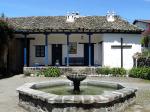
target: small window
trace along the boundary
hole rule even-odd
[[[45,46],[43,45],[36,45],[35,48],[35,56],[38,57],[45,57]]]
[[[70,42],[69,45],[69,54],[77,54],[77,43],[75,42]]]

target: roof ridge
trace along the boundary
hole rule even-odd
[[[22,16],[18,17],[20,16],[16,17],[9,17],[9,19],[13,19],[22,18],[32,18],[45,17],[67,17],[64,15],[65,16],[61,15],[59,16]],[[105,17],[107,16],[94,15],[95,16],[90,15],[84,16],[81,15],[80,17]]]
[[[22,16],[18,17],[9,17],[9,19],[20,18],[33,18],[36,17],[34,18],[38,17],[36,18],[41,17],[66,17],[64,16]]]

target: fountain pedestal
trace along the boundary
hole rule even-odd
[[[85,78],[86,80],[86,75],[81,75],[76,74],[72,75],[67,75],[67,78],[72,81],[74,86],[73,93],[77,94],[80,93],[80,82],[84,80]]]
[[[75,93],[79,93],[80,91],[80,81],[74,81],[73,83],[74,87],[73,92]]]

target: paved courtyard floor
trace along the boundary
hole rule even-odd
[[[0,112],[28,112],[18,106],[18,93],[16,92],[16,88],[24,84],[24,83],[31,82],[35,82],[39,81],[55,79],[53,78],[35,77],[25,77],[22,75],[17,75],[9,78],[1,79],[0,80]],[[148,81],[140,79],[127,78],[111,77],[92,77],[92,79],[97,80],[106,81],[110,81],[122,83],[124,85],[132,87],[137,87],[138,89],[136,101],[136,104],[133,105],[126,110],[126,112],[150,112],[150,81]],[[59,79],[65,79],[61,77],[60,77]]]

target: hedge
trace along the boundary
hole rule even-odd
[[[111,69],[107,67],[103,68],[97,68],[96,71],[97,74],[103,74],[107,75],[111,73]]]
[[[112,76],[116,76],[120,75],[121,76],[126,75],[126,70],[123,68],[112,68],[111,73],[112,74],[114,75]]]
[[[39,72],[38,72],[37,76],[44,75],[42,76],[49,77],[59,77],[61,74],[61,70],[59,68],[55,67],[49,67],[49,68],[42,70]]]
[[[126,75],[126,70],[123,68],[111,68],[107,67],[103,67],[101,68],[97,68],[96,71],[97,74],[102,74],[106,75],[111,74],[114,76],[121,76]]]
[[[129,76],[135,78],[139,78],[146,79],[150,80],[150,67],[142,67],[140,68],[132,68],[129,72]]]

